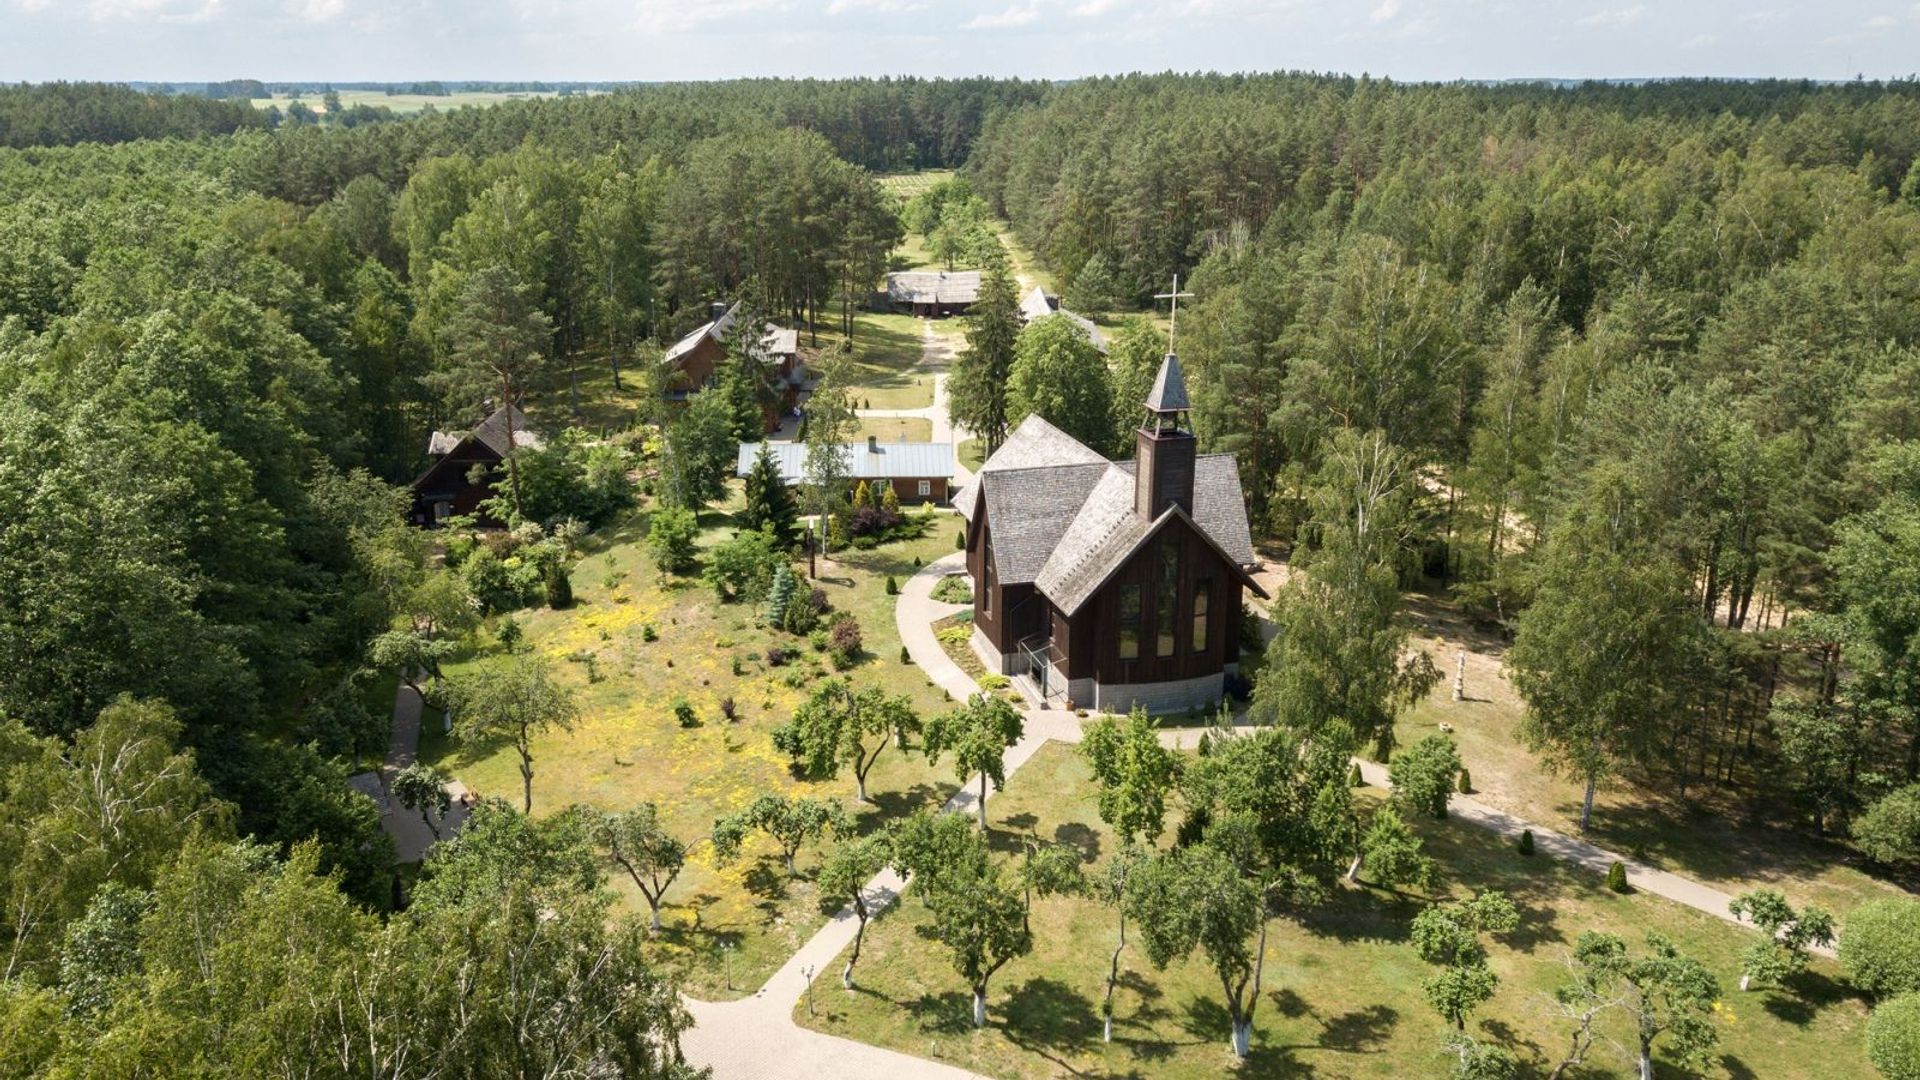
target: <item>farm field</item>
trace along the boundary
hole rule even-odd
[[[1034,953],[1009,963],[990,984],[988,1028],[973,1030],[967,992],[941,945],[928,938],[924,907],[911,895],[871,926],[851,994],[826,981],[793,1014],[800,1025],[893,1047],[998,1077],[1217,1077],[1230,1063],[1219,980],[1199,955],[1155,972],[1135,943],[1123,955],[1113,1044],[1102,1044],[1099,1005],[1116,930],[1113,911],[1086,899],[1053,898],[1034,902]],[[1469,1022],[1470,1031],[1512,1047],[1530,1075],[1544,1075],[1567,1043],[1568,1025],[1556,1015],[1550,993],[1566,977],[1562,960],[1582,930],[1619,932],[1640,952],[1647,930],[1660,930],[1713,971],[1724,992],[1714,1018],[1721,1041],[1708,1077],[1812,1077],[1867,1075],[1861,1044],[1867,1004],[1836,980],[1832,963],[1819,962],[1791,988],[1737,992],[1739,954],[1750,941],[1749,932],[1654,897],[1608,893],[1598,877],[1517,853],[1484,831],[1460,823],[1416,822],[1454,897],[1485,887],[1505,890],[1523,914],[1519,930],[1491,941],[1491,966],[1501,980],[1492,1002]],[[1428,897],[1343,885],[1329,902],[1301,917],[1272,922],[1248,1076],[1393,1077],[1442,1075],[1445,1023],[1422,999],[1419,982],[1430,972],[1407,941],[1408,924]],[[1002,858],[1016,858],[1023,835],[1075,845],[1095,868],[1115,851],[1115,838],[1098,819],[1089,769],[1074,747],[1050,742],[989,803],[992,842]],[[1579,1077],[1630,1077],[1631,1064],[1602,1043]],[[1612,1022],[1604,1034],[1630,1043],[1630,1033]]]
[[[559,97],[559,92],[513,91],[465,91],[446,95],[390,94],[380,90],[339,90],[343,106],[350,108],[361,104],[392,109],[395,113],[413,113],[429,108],[443,111],[465,107],[483,107],[515,100]],[[283,110],[296,99],[302,101],[317,112],[324,113],[321,93],[304,94],[297,97],[283,93],[267,98],[250,99],[256,108],[276,106]],[[586,96],[591,92],[577,91],[573,96]]]

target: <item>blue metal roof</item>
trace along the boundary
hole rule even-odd
[[[893,442],[846,444],[840,448],[847,461],[849,475],[853,480],[878,479],[951,478],[954,472],[954,446],[950,443]],[[769,444],[774,462],[788,484],[799,484],[804,476],[806,445],[795,442],[774,442]],[[736,474],[743,477],[749,473],[760,450],[760,443],[742,443],[738,449]]]

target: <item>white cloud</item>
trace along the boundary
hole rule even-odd
[[[1630,26],[1638,22],[1645,13],[1644,5],[1636,4],[1628,7],[1613,9],[1605,9],[1591,14],[1578,20],[1578,25],[1590,27],[1618,28]]]
[[[1869,17],[1863,25],[1869,29],[1886,29],[1897,25],[1898,21],[1894,16],[1883,14]]]
[[[1084,0],[1071,9],[1071,14],[1078,17],[1097,17],[1107,14],[1117,6],[1117,0]]]
[[[832,0],[827,9],[828,14],[836,16],[853,12],[866,12],[878,14],[892,14],[920,10],[924,5],[918,0]]]
[[[1718,39],[1716,35],[1703,33],[1690,38],[1680,44],[1680,49],[1685,50],[1694,50],[1709,47],[1716,43]]]
[[[1030,2],[1023,4],[1015,4],[996,14],[980,13],[962,25],[962,29],[977,30],[1010,29],[1028,25],[1038,21],[1040,14],[1037,3]]]
[[[1369,16],[1370,21],[1377,24],[1391,20],[1397,16],[1401,9],[1401,0],[1383,0],[1372,10]]]
[[[178,23],[197,23],[209,21],[223,8],[223,0],[88,0],[85,6],[87,18],[96,22],[108,22],[121,20]]]
[[[289,0],[288,10],[298,18],[307,22],[321,23],[332,21],[346,12],[347,0]]]

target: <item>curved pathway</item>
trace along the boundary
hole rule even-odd
[[[718,1080],[832,1077],[837,1080],[958,1080],[976,1075],[952,1066],[802,1028],[791,1015],[807,990],[806,968],[825,981],[816,993],[838,993],[836,958],[852,941],[858,925],[850,908],[842,909],[749,999],[723,1003],[686,1001],[696,1025],[683,1036],[683,1049],[692,1064],[712,1067]],[[1451,818],[1516,839],[1524,829],[1532,829],[1538,852],[1603,874],[1615,860],[1625,865],[1630,883],[1636,888],[1732,922],[1729,893],[1644,864],[1579,839],[1513,817],[1464,795],[1449,799]],[[909,655],[933,682],[957,700],[979,692],[979,686],[944,652],[931,624],[964,608],[932,600],[931,590],[941,577],[965,571],[964,553],[954,552],[926,565],[901,585],[896,607],[896,625]],[[1023,738],[1006,752],[1005,771],[1011,777],[1047,740],[1078,743],[1082,726],[1074,713],[1051,709],[1029,709]],[[889,870],[866,883],[867,903],[875,916],[898,897],[905,883]],[[1208,727],[1163,728],[1161,740],[1175,749],[1193,745]],[[976,804],[973,780],[943,806],[946,811],[972,813]],[[1367,784],[1390,787],[1386,767],[1356,758]]]

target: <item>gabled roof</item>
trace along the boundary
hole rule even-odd
[[[721,343],[737,319],[740,304],[736,302],[717,318],[693,330],[670,346],[663,356],[663,364],[674,364],[708,338]],[[781,328],[769,321],[762,343],[768,353],[776,357],[797,353],[797,330]]]
[[[950,478],[954,471],[954,448],[952,443],[896,443],[846,443],[840,448],[850,477],[855,480],[872,479],[917,479]],[[787,484],[799,483],[804,476],[806,445],[792,442],[768,443],[770,456]],[[744,477],[751,471],[762,444],[749,443],[739,445],[736,463],[736,475]]]
[[[496,410],[470,431],[435,431],[430,434],[428,454],[437,458],[451,454],[470,438],[477,440],[503,458],[506,453],[507,414],[511,411],[514,443],[523,448],[537,448],[543,445],[543,439],[532,428],[525,414],[516,406],[509,405]]]
[[[1005,442],[982,465],[973,480],[956,492],[953,503],[962,515],[971,519],[984,476],[991,472],[1071,464],[1104,463],[1108,460],[1036,414],[1031,414],[1010,434]]]
[[[1073,510],[1081,506],[1113,467],[1105,460],[1078,464],[995,471],[984,486],[984,503],[992,532],[992,548],[996,573],[1003,584],[1034,582],[1053,553],[1077,522]]]
[[[1146,403],[1146,410],[1157,412],[1167,412],[1187,410],[1191,408],[1184,381],[1183,373],[1176,355],[1170,352],[1165,355]]]
[[[1047,294],[1041,286],[1037,285],[1023,296],[1020,303],[1020,312],[1024,320],[1028,322],[1054,313],[1057,307],[1057,300]]]
[[[900,271],[888,273],[886,280],[886,289],[889,300],[896,303],[919,304],[971,304],[977,301],[981,280],[981,272],[977,270],[961,271]]]
[[[1020,313],[1024,322],[1030,324],[1042,318],[1057,316],[1066,318],[1075,324],[1098,350],[1105,354],[1108,348],[1104,334],[1092,320],[1062,307],[1058,298],[1047,294],[1043,288],[1037,285],[1023,296],[1020,305]]]
[[[1176,505],[1149,522],[1135,508],[1136,461],[1111,462],[1038,417],[1029,417],[954,498],[955,507],[971,520],[984,505],[992,532],[992,556],[997,579],[1006,584],[1030,583],[1070,616],[1175,516],[1189,523],[1256,592],[1265,595],[1244,571],[1255,561],[1236,461],[1231,454],[1202,454],[1195,459],[1193,507],[1190,513]]]

